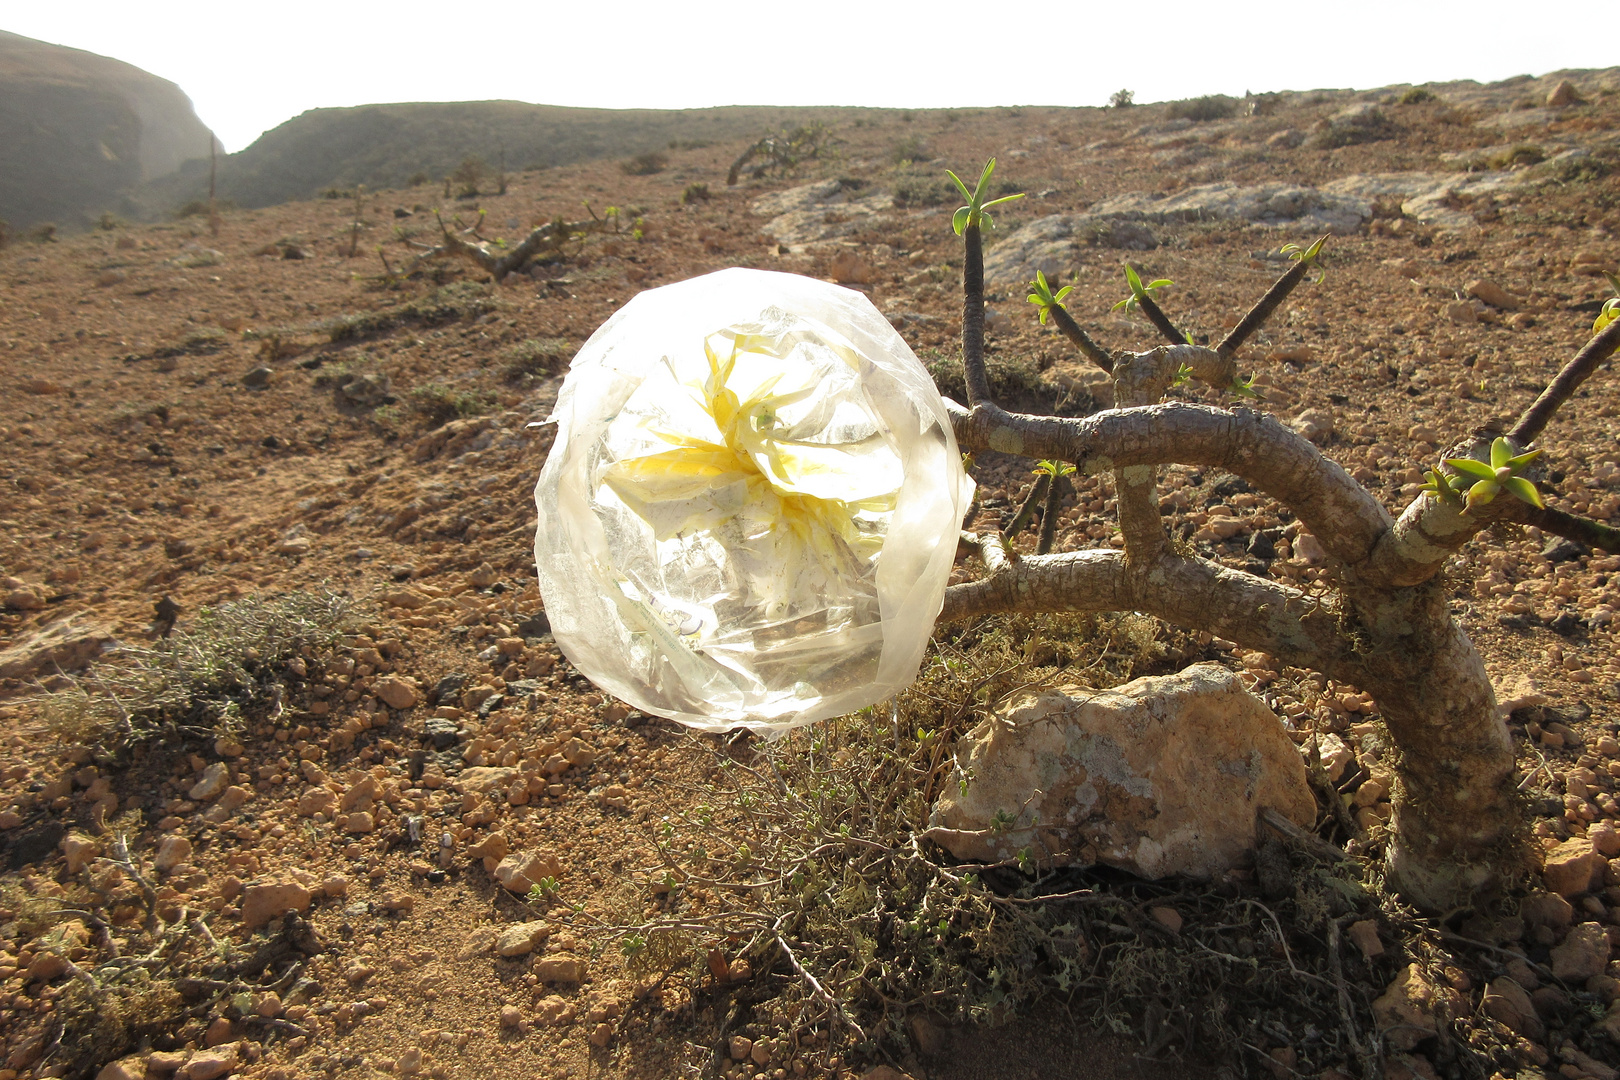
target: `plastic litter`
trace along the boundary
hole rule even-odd
[[[559,429],[536,488],[536,557],[542,597],[558,646],[583,675],[639,709],[712,731],[744,727],[772,734],[874,704],[900,691],[915,678],[952,568],[960,524],[972,494],[938,391],[905,342],[861,293],[789,273],[731,269],[641,293],[612,316],[576,354],[551,418]]]

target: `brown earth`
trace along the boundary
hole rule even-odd
[[[28,903],[81,897],[66,860],[108,854],[119,831],[155,881],[165,922],[200,914],[222,944],[270,941],[246,923],[304,905],[317,937],[295,1005],[196,988],[192,1016],[152,1037],[157,1052],[232,1046],[240,1061],[186,1064],[194,1080],[234,1071],[250,1077],[413,1075],[677,1076],[707,1064],[729,1076],[842,1076],[879,1065],[826,1027],[788,1029],[763,1064],[724,1061],[727,1009],[793,974],[680,971],[661,981],[640,977],[590,935],[658,880],[654,827],[702,798],[719,747],[601,697],[560,658],[544,627],[531,562],[533,483],[550,444],[543,420],[561,379],[557,364],[636,291],[731,265],[867,278],[863,287],[924,359],[950,353],[959,320],[952,202],[881,211],[855,235],[784,253],[749,206],[762,195],[824,178],[851,177],[879,190],[1000,155],[998,178],[1032,195],[1000,216],[998,233],[1128,191],[1169,192],[1212,181],[1317,183],[1361,172],[1452,169],[1439,156],[1503,145],[1499,103],[1442,100],[1386,106],[1393,123],[1380,139],[1325,150],[1266,143],[1279,130],[1307,130],[1345,103],[1300,95],[1219,125],[1166,128],[1164,110],[962,110],[839,129],[840,157],[727,190],[724,175],[741,144],[670,150],[666,170],[640,177],[604,162],[515,175],[507,194],[480,196],[488,236],[521,237],[532,224],[622,206],[623,231],[595,234],[537,273],[487,285],[469,264],[438,263],[389,288],[371,255],[350,256],[353,202],[322,200],[31,244],[0,252],[0,386],[4,386],[0,650],[74,619],[133,646],[155,641],[154,604],[171,600],[183,632],[202,608],[246,596],[331,588],[356,599],[360,622],[337,655],[293,682],[281,715],[253,717],[239,743],[152,744],[115,760],[49,726],[37,693],[73,685],[47,668],[0,682],[0,832],[8,859],[0,902],[0,1079],[71,1072],[54,1011],[75,978],[51,948],[87,967],[136,934],[139,890],[102,862],[88,865],[113,895],[111,928],[50,946]],[[1393,210],[1330,245],[1325,281],[1297,292],[1249,354],[1274,411],[1314,422],[1328,451],[1397,509],[1446,444],[1518,412],[1583,341],[1620,253],[1620,177],[1610,171],[1465,205],[1473,222],[1439,230]],[[1616,651],[1617,557],[1555,549],[1529,529],[1474,541],[1455,570],[1455,609],[1505,690],[1533,679],[1548,708],[1514,717],[1539,834],[1548,847],[1620,813]],[[1219,333],[1287,265],[1278,244],[1313,238],[1239,223],[1154,226],[1163,246],[1129,257],[1175,284],[1163,303],[1197,334]],[[948,1030],[901,1064],[918,1077],[1203,1074],[1187,1062],[1134,1062],[1130,1040],[1089,1041],[1056,1007],[994,1031]],[[1620,524],[1619,391],[1607,367],[1550,428],[1544,489],[1561,505]],[[1318,575],[1307,550],[1289,551],[1286,510],[1193,469],[1166,470],[1168,521],[1186,536],[1224,516],[1245,520],[1231,540],[1197,541],[1209,555],[1300,581]],[[1376,706],[1361,692],[1212,643],[1208,654],[1247,671],[1296,729],[1342,732],[1377,778]],[[1107,311],[1122,294],[1118,250],[1080,251],[1068,307],[1109,348],[1152,344],[1146,325]],[[359,251],[382,245],[395,269],[410,263],[409,237],[432,241],[437,187],[366,194]],[[1615,1042],[1568,1019],[1571,1000],[1600,1014],[1620,983],[1600,975],[1537,998],[1544,1028],[1580,1034],[1563,1075],[1612,1077]],[[994,298],[993,356],[1033,359],[1051,380],[1086,383],[1079,360],[1023,307],[1022,290]],[[1590,90],[1510,138],[1601,143],[1620,129],[1620,96]],[[1060,546],[1111,542],[1107,485],[1093,480],[1063,517]],[[980,462],[981,527],[1011,515],[1029,476],[1013,461]],[[556,890],[534,902],[504,890],[491,874],[504,849],[539,853]],[[1497,945],[1457,953],[1455,987],[1473,1015],[1508,954]],[[1620,939],[1620,875],[1571,888],[1578,915]],[[1520,298],[1458,322],[1445,309],[1483,278]],[[1530,959],[1545,962],[1571,918],[1518,924]],[[548,934],[508,960],[490,954],[500,930],[544,920]],[[1357,977],[1374,995],[1413,959],[1396,946]],[[462,727],[449,753],[421,754],[429,715]],[[444,283],[437,310],[355,321],[427,296]],[[1359,811],[1374,832],[1389,808],[1370,787]],[[1276,1041],[1256,1049],[1284,1077],[1290,1048]],[[1520,1067],[1562,1050],[1524,1040]],[[1271,529],[1275,554],[1257,556],[1247,537]],[[369,372],[388,377],[358,395],[343,388]],[[739,1030],[758,1039],[779,1031],[762,1018]],[[1422,1055],[1389,1067],[1433,1076]],[[1549,88],[1508,87],[1509,106]],[[435,847],[444,832],[453,842],[442,871]]]

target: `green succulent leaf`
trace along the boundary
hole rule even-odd
[[[1254,385],[1254,376],[1245,379],[1238,375],[1234,375],[1232,382],[1227,389],[1230,394],[1241,397],[1260,399],[1261,395]]]
[[[1066,476],[1075,473],[1075,466],[1066,462],[1050,460],[1042,460],[1037,463],[1032,471],[1035,476],[1043,474],[1054,477]]]
[[[1447,458],[1444,463],[1477,481],[1494,481],[1496,474],[1493,468],[1481,462],[1466,458]]]
[[[1469,488],[1466,498],[1466,506],[1470,511],[1476,506],[1483,506],[1489,504],[1502,491],[1502,486],[1494,480],[1480,480]]]
[[[1126,276],[1131,295],[1113,306],[1112,311],[1124,310],[1133,311],[1138,308],[1142,299],[1146,298],[1150,291],[1175,284],[1169,279],[1157,279],[1144,285],[1140,276],[1128,262],[1125,266]]]
[[[1453,478],[1441,473],[1436,469],[1430,469],[1427,474],[1427,482],[1423,485],[1422,490],[1454,508],[1460,508],[1463,504],[1462,493],[1456,485],[1459,478]]]
[[[1511,494],[1523,501],[1538,508],[1545,508],[1545,504],[1537,489],[1530,481],[1522,477],[1514,476],[1501,481],[1502,487]]]
[[[951,170],[946,171],[968,202],[966,206],[959,208],[953,215],[953,229],[959,236],[969,227],[981,227],[987,230],[993,228],[993,221],[984,211],[989,207],[1024,197],[1022,192],[985,202],[985,196],[988,191],[990,179],[995,169],[996,158],[989,158],[974,189],[970,191],[964,181]]]
[[[1192,376],[1193,370],[1188,364],[1180,364],[1171,385],[1173,388],[1185,384]]]
[[[1042,271],[1037,271],[1036,281],[1029,286],[1033,291],[1028,296],[1028,302],[1039,305],[1039,321],[1045,325],[1052,308],[1062,307],[1062,301],[1072,290],[1074,286],[1065,286],[1054,294]]]

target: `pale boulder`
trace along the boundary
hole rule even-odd
[[[1257,811],[1265,806],[1309,829],[1316,810],[1301,757],[1275,715],[1219,664],[1197,664],[1171,676],[1140,678],[1107,692],[1072,688],[1028,695],[972,731],[957,746],[957,764],[967,786],[952,784],[932,808],[929,836],[961,859],[993,862],[1014,858],[1026,847],[1038,866],[1103,863],[1149,878],[1179,875],[1207,879],[1252,862]]]
[[[260,927],[289,910],[302,914],[308,911],[312,897],[311,891],[302,884],[288,881],[248,884],[244,890],[242,901],[242,918],[244,927],[250,929]]]

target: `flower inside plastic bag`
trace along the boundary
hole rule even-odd
[[[543,599],[558,645],[587,678],[644,711],[714,730],[742,726],[774,732],[866,706],[896,693],[915,677],[952,565],[959,525],[971,494],[937,390],[903,341],[863,295],[812,279],[763,271],[729,270],[643,293],[610,319],[577,354],[553,415],[559,431],[535,494],[541,517],[535,547]]]

